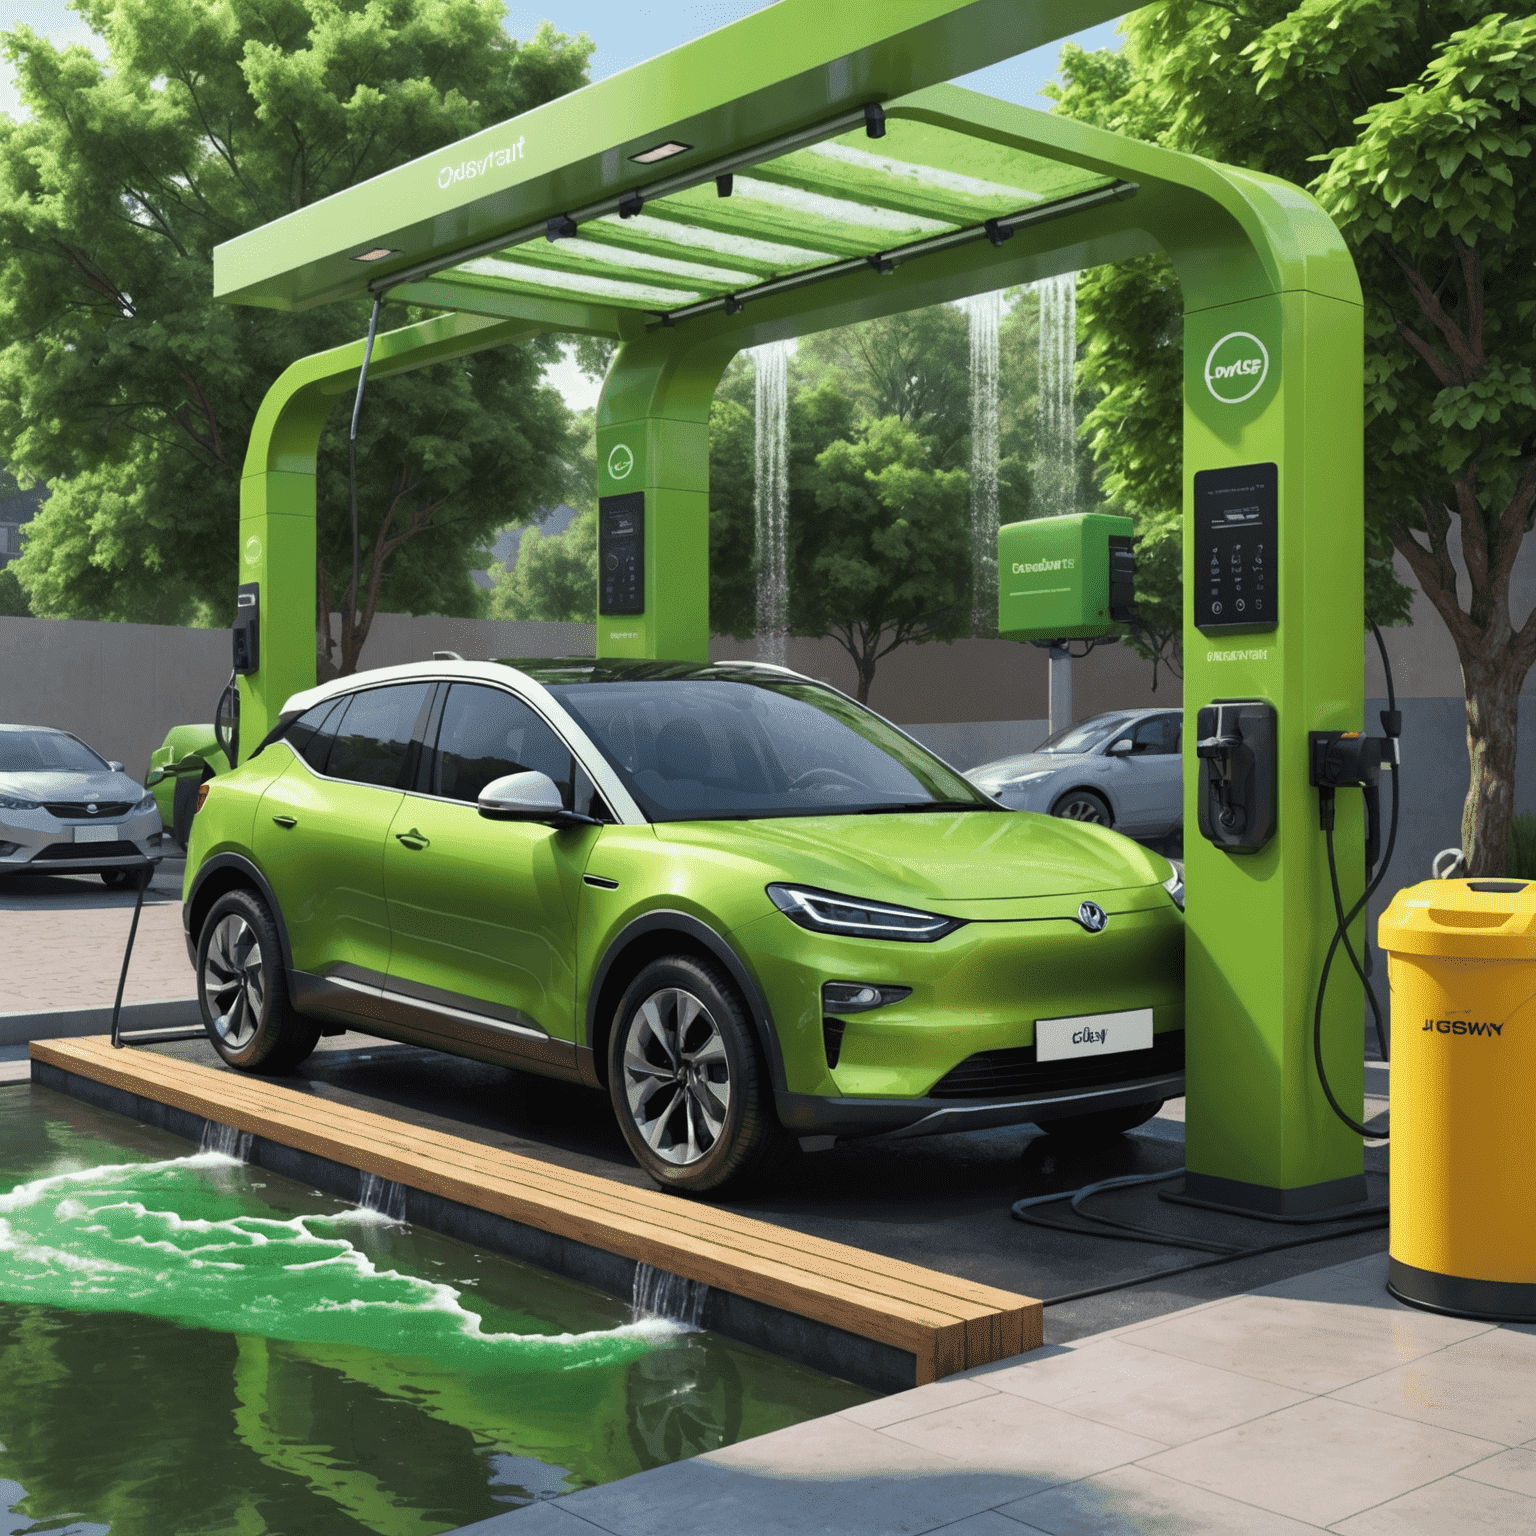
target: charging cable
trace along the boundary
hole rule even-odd
[[[1163,1182],[1184,1176],[1186,1170],[1182,1167],[1163,1173],[1114,1177],[1078,1189],[1022,1199],[1011,1206],[1012,1218],[1030,1225],[1081,1236],[1095,1235],[1168,1247],[1184,1247],[1215,1256],[1136,1275],[1131,1278],[1044,1299],[1043,1306],[1053,1306],[1118,1291],[1169,1277],[1253,1257],[1383,1229],[1389,1209],[1385,1204],[1358,1208],[1341,1217],[1315,1216],[1277,1219],[1310,1225],[1332,1221],[1374,1218],[1365,1223],[1268,1244],[1242,1246],[1168,1233],[1111,1218],[1085,1208],[1086,1199],[1103,1192]],[[1041,1206],[1068,1201],[1074,1213],[1101,1230],[1094,1231],[1043,1217]],[[1275,1220],[1267,1215],[1256,1219]]]
[[[111,1044],[114,1049],[122,1049],[125,1043],[120,1036],[120,1014],[127,976],[146,890],[153,872],[153,867],[147,863],[140,872],[135,905],[113,1008],[111,1027]]]
[[[1308,738],[1312,751],[1312,781],[1320,793],[1320,824],[1325,838],[1336,925],[1323,963],[1314,1008],[1313,1051],[1316,1073],[1328,1103],[1339,1120],[1365,1139],[1386,1141],[1389,1135],[1388,1127],[1371,1128],[1355,1120],[1338,1101],[1327,1078],[1322,1049],[1323,1005],[1333,962],[1341,944],[1361,982],[1373,1014],[1382,1060],[1390,1061],[1389,1043],[1380,1004],[1369,976],[1354,949],[1348,931],[1382,883],[1394,854],[1401,806],[1401,712],[1397,709],[1390,660],[1378,625],[1368,621],[1383,662],[1389,707],[1379,714],[1385,740],[1371,741],[1354,733],[1315,732]],[[1373,829],[1368,834],[1368,854],[1375,853],[1379,842],[1379,804],[1376,787],[1384,746],[1390,751],[1392,803],[1387,841],[1362,894],[1346,914],[1341,893],[1334,840],[1334,792],[1338,787],[1359,787],[1367,792],[1367,811]]]

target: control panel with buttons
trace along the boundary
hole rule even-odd
[[[644,492],[600,497],[598,553],[599,577],[599,613],[603,615],[637,615],[645,612],[644,559]]]
[[[1278,625],[1277,580],[1278,469],[1274,462],[1197,472],[1194,478],[1194,531],[1195,625],[1203,631],[1272,630]]]

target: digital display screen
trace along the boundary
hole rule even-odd
[[[599,614],[604,615],[638,615],[645,611],[644,554],[644,492],[633,492],[600,498],[598,554],[599,580]]]
[[[1278,623],[1278,566],[1277,562],[1278,470],[1274,462],[1197,472],[1194,478],[1194,623],[1203,631],[1275,629]]]

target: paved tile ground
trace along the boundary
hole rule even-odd
[[[6,911],[0,917],[6,961],[0,968],[0,1015],[69,1011],[112,1006],[132,915],[131,909],[111,908],[86,912]],[[152,1002],[194,997],[195,987],[182,933],[180,904],[147,905],[141,915],[124,995],[125,1003]]]
[[[1354,1536],[1514,1536],[1536,1531],[1536,1328],[1504,1327],[1434,1315],[1401,1306],[1385,1293],[1386,1257],[1374,1255],[1143,1323],[1043,1350],[627,1479],[514,1511],[464,1529],[456,1536],[678,1536],[755,1529],[787,1536],[909,1536],[938,1529],[956,1536],[1120,1536],[1154,1532],[1193,1536],[1285,1536],[1324,1529]]]
[[[108,891],[94,876],[15,878],[0,884],[0,1016],[64,1013],[112,1006],[135,900],[133,891]],[[166,860],[158,867],[142,911],[124,997],[125,1003],[150,1003],[194,998],[195,986],[182,935],[180,898],[181,860]]]

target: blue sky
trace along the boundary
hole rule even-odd
[[[527,36],[546,17],[567,34],[584,32],[597,44],[591,64],[591,79],[604,78],[764,7],[768,0],[667,0],[663,3],[637,3],[631,0],[507,0],[507,29],[515,36]],[[1054,75],[1061,44],[1055,43],[961,78],[958,84],[1039,109],[1051,106],[1038,92]],[[94,42],[87,28],[64,0],[0,0],[0,28],[24,23],[59,45]],[[595,401],[597,388],[569,363],[550,372],[550,379],[578,409]],[[1078,32],[1072,39],[1088,49],[1119,47],[1114,21]],[[8,64],[0,59],[0,110],[14,115],[20,110]]]
[[[526,36],[546,17],[565,33],[586,32],[597,45],[592,64],[592,79],[603,78],[764,7],[766,0],[673,0],[649,4],[625,0],[509,0],[506,24],[514,36]],[[1048,105],[1037,94],[1054,72],[1060,44],[1053,44],[963,78],[960,84],[1034,107]],[[89,30],[63,0],[4,0],[0,7],[0,28],[23,23],[59,44],[90,42]],[[1090,48],[1118,46],[1112,22],[1077,33],[1075,40]],[[13,114],[19,109],[8,65],[0,60],[0,110]]]

